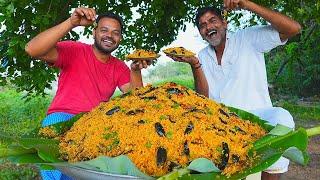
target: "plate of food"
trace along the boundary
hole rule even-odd
[[[185,178],[200,179],[213,179],[222,178],[241,179],[250,174],[264,170],[274,163],[282,156],[289,157],[292,161],[305,165],[308,161],[306,150],[308,140],[306,130],[302,128],[295,130],[282,126],[271,126],[265,121],[254,115],[247,112],[220,104],[197,93],[192,90],[174,83],[167,83],[157,87],[149,85],[132,91],[114,98],[108,102],[103,102],[91,111],[87,113],[78,115],[68,121],[43,128],[23,137],[12,137],[0,133],[0,139],[10,144],[4,154],[0,153],[0,157],[7,157],[10,161],[18,163],[34,163],[58,168],[71,177],[89,179],[99,179],[103,178],[112,179],[122,178],[137,179],[152,179],[156,178],[169,179]]]
[[[195,53],[192,52],[188,50],[183,47],[175,47],[171,48],[168,48],[162,51],[165,53],[165,54],[177,57],[190,57],[195,56]]]
[[[125,56],[127,57],[124,57],[128,60],[138,61],[143,60],[154,60],[161,56],[155,52],[150,50],[138,49],[133,52]]]

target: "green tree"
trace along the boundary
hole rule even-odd
[[[320,91],[320,60],[319,56],[320,48],[319,42],[320,38],[320,1],[290,1],[292,12],[285,11],[289,14],[302,25],[303,29],[300,35],[291,40],[286,46],[278,48],[268,54],[267,59],[269,59],[267,64],[268,70],[269,81],[274,84],[278,91],[292,94],[302,96],[319,95]]]
[[[136,48],[141,48],[152,49],[158,52],[161,47],[169,44],[176,38],[178,31],[186,29],[185,22],[193,22],[195,12],[198,7],[209,5],[221,7],[223,0],[178,0],[174,1],[170,0],[149,0],[145,1],[129,0],[85,0],[0,0],[0,19],[2,31],[0,34],[0,85],[4,85],[9,81],[17,86],[17,90],[25,90],[30,93],[35,92],[39,94],[43,94],[45,88],[51,88],[50,84],[56,77],[58,71],[35,59],[31,59],[24,51],[24,47],[27,42],[37,34],[46,29],[55,25],[69,17],[72,9],[80,6],[93,7],[99,13],[110,11],[118,13],[122,16],[126,25],[124,35],[124,40],[119,48],[116,55],[121,58],[129,51]],[[255,2],[270,8],[279,10],[301,22],[304,27],[301,37],[296,38],[290,41],[288,45],[292,43],[298,43],[300,49],[303,37],[308,34],[311,23],[319,24],[319,1],[283,0],[276,1],[266,0],[256,0]],[[240,25],[239,19],[242,15],[242,13],[229,13],[229,20],[236,26]],[[64,38],[75,40],[79,39],[79,35],[72,31]],[[252,16],[247,22],[248,25],[259,23],[259,18]],[[86,27],[83,35],[87,36],[91,33],[92,27]],[[317,53],[311,49],[307,54]],[[312,66],[308,71],[316,72]],[[308,83],[312,84],[314,80],[309,80]]]

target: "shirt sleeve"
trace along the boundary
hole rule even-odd
[[[75,58],[76,55],[79,51],[80,45],[81,44],[73,41],[61,41],[56,44],[56,48],[58,53],[58,57],[57,61],[53,64],[53,66],[63,69],[69,66]]]
[[[118,73],[117,87],[119,87],[120,89],[121,86],[130,82],[130,70],[128,66],[125,63],[121,62],[118,68],[119,75]]]
[[[253,47],[259,52],[264,53],[268,52],[274,48],[280,45],[284,45],[287,41],[287,40],[282,42],[280,38],[280,35],[278,31],[274,29],[271,25],[268,25],[264,26],[255,26],[244,29],[243,40],[250,42]]]

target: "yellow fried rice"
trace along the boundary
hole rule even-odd
[[[185,167],[193,160],[201,157],[210,159],[221,169],[223,174],[229,175],[239,171],[249,166],[251,161],[248,155],[248,150],[252,147],[252,143],[267,133],[260,126],[249,121],[240,119],[236,114],[230,112],[226,107],[200,95],[189,89],[174,83],[168,83],[159,87],[147,86],[133,91],[116,98],[108,102],[104,102],[90,112],[84,115],[60,139],[60,152],[63,159],[72,162],[88,160],[95,158],[101,155],[112,157],[118,156],[122,154],[127,155],[140,170],[145,173],[152,176],[161,176],[169,172],[175,167]]]

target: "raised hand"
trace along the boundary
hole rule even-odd
[[[247,0],[224,0],[224,8],[227,10],[233,10],[237,8],[245,8],[245,4],[249,1]]]
[[[89,8],[79,7],[81,8],[76,8],[72,14],[70,18],[71,23],[74,27],[79,26],[85,26],[92,25],[94,23],[96,14],[95,10],[93,8]]]

